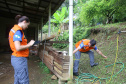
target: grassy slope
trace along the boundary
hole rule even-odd
[[[91,68],[89,62],[89,58],[87,54],[83,54],[82,53],[79,67],[79,71],[80,70],[84,73],[90,73],[98,77],[105,78],[111,76],[111,73],[113,68],[112,66],[108,68],[105,68],[106,65],[109,65],[114,63],[116,55],[116,45],[117,35],[116,33],[120,30],[118,29],[123,30],[125,30],[126,32],[126,22],[122,23],[119,23],[107,25],[104,26],[104,25],[95,26],[94,29],[92,26],[91,29],[93,30],[91,35],[90,35],[88,39],[92,39],[92,38],[96,40],[97,40],[97,46],[99,50],[101,50],[103,54],[105,54],[108,58],[109,59],[105,59],[98,54],[93,50],[95,55],[95,62],[98,62],[99,64],[98,66]],[[119,50],[117,62],[123,62],[126,66],[126,33],[121,33],[119,39]],[[107,84],[125,84],[126,82],[126,68],[124,68],[124,70],[119,74],[112,79],[110,83]],[[41,84],[58,84],[58,82],[50,79],[52,75],[48,74],[45,74],[46,77],[43,79],[43,83]],[[122,67],[122,66],[118,64],[119,65],[116,65],[114,73],[117,73]],[[108,80],[101,80],[102,84],[106,84]],[[82,84],[92,84],[90,83],[79,83]],[[68,48],[64,48],[66,49],[61,49],[64,50],[68,50]],[[76,84],[75,82],[74,84]]]
[[[81,55],[82,60],[81,58],[80,63],[80,68],[83,73],[90,73],[98,77],[105,78],[111,76],[111,71],[112,73],[113,68],[112,66],[107,68],[104,67],[107,65],[109,65],[114,63],[116,55],[117,35],[116,33],[120,30],[125,30],[126,32],[126,23],[119,23],[115,24],[112,24],[104,26],[98,26],[94,28],[93,27],[94,33],[93,31],[89,38],[90,39],[95,38],[93,39],[97,40],[97,45],[98,49],[102,51],[102,53],[108,57],[108,59],[105,59],[98,54],[93,50],[95,53],[95,62],[98,62],[99,64],[98,66],[91,68],[89,64],[89,59],[88,55],[84,54]],[[118,57],[117,62],[123,62],[126,66],[126,33],[121,33],[119,37],[119,46]],[[109,84],[122,84],[126,83],[126,68],[124,68],[124,70],[112,79]],[[114,73],[117,73],[122,67],[122,65],[121,64],[117,64],[115,67],[115,69]],[[109,79],[108,80],[104,80],[103,79],[102,84],[106,84]]]

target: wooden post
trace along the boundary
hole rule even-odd
[[[50,37],[51,24],[51,3],[50,1],[49,10],[49,24],[48,33],[48,37]]]

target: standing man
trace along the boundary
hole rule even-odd
[[[96,45],[96,41],[94,39],[90,40],[86,39],[83,39],[81,40],[75,44],[75,50],[73,51],[73,55],[75,52],[75,59],[78,59],[74,61],[73,74],[73,75],[78,76],[79,75],[78,72],[79,62],[81,55],[81,53],[85,53],[89,55],[90,61],[90,63],[91,67],[99,65],[97,64],[99,63],[94,63],[94,52],[90,50],[93,49],[99,54],[105,58],[108,58],[104,55],[103,55],[101,51],[97,49]]]

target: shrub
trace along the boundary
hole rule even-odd
[[[73,44],[74,44],[80,40],[86,38],[90,35],[91,31],[90,30],[92,29],[89,28],[80,27],[76,28],[72,31],[74,31],[73,34]],[[62,36],[61,34],[58,38],[57,40],[55,37],[55,42],[56,40],[61,41],[69,41],[69,32],[67,31],[65,31]],[[53,47],[62,49],[68,46],[70,44],[66,44],[56,43],[52,45],[54,46]]]

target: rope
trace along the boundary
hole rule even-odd
[[[105,66],[105,68],[106,68],[113,65],[113,70],[111,76],[112,77],[103,78],[97,77],[92,74],[88,73],[81,73],[76,80],[77,84],[78,84],[79,80],[81,82],[92,82],[92,84],[95,82],[99,81],[100,83],[101,84],[101,80],[104,80],[109,79],[109,80],[108,84],[111,80],[112,78],[113,77],[120,73],[124,68],[124,63],[120,62],[116,62],[117,61],[118,49],[118,41],[119,35],[118,33],[117,40],[117,45],[116,56],[115,61],[113,64]],[[114,75],[113,76],[115,64],[122,64],[123,66],[121,70]],[[78,59],[73,59],[76,60],[80,60]],[[92,79],[94,80],[91,80]]]
[[[117,40],[117,45],[116,56],[113,68],[112,74],[110,79],[108,83],[111,81],[114,71],[115,64],[117,60],[118,50],[118,41],[119,35],[118,33]]]

